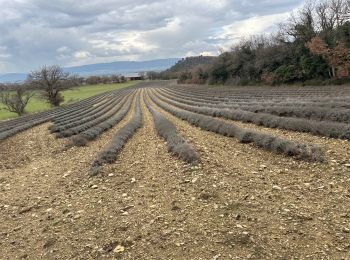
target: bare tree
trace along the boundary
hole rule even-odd
[[[321,30],[333,30],[336,25],[336,14],[331,9],[331,2],[321,2],[321,3],[317,5],[316,10],[317,15],[319,24]]]
[[[318,20],[319,25],[321,30],[332,30],[338,27],[343,25],[349,17],[349,1],[341,0],[331,0],[327,1],[322,1],[316,5],[316,12]]]
[[[78,85],[79,85],[79,81],[76,76],[72,75],[68,72],[64,72],[62,68],[56,64],[52,66],[43,66],[40,70],[31,72],[27,78],[27,82],[31,87],[39,89],[43,91],[43,95],[52,106],[59,106],[62,101],[63,103],[64,99],[61,93],[64,90],[66,90]]]
[[[5,107],[3,109],[16,113],[20,116],[24,114],[25,113],[25,109],[28,104],[30,100],[34,95],[34,93],[27,90],[25,85],[17,85],[15,90],[13,91],[8,91],[2,90],[0,93],[0,101]]]
[[[314,14],[315,10],[315,5],[312,1],[308,1],[302,8],[298,10],[297,14],[292,14],[289,23],[289,29],[287,33],[294,38],[309,38],[306,40],[309,40],[314,36],[316,27],[315,24]]]
[[[349,15],[349,5],[348,1],[344,0],[332,0],[330,6],[331,12],[333,12],[335,16],[335,20],[336,24],[337,27],[341,26],[345,23],[348,18],[347,15]]]

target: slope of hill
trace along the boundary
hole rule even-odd
[[[122,74],[135,72],[150,71],[159,71],[167,69],[173,65],[181,59],[177,58],[170,58],[168,59],[164,59],[145,61],[121,61],[109,63],[103,63],[86,65],[66,68],[66,71],[84,76],[87,75],[98,75],[118,73]]]
[[[126,75],[131,73],[135,73],[147,71],[160,71],[165,70],[169,68],[178,62],[181,58],[169,58],[167,59],[161,59],[145,61],[121,61],[109,63],[101,63],[70,67],[65,68],[65,71],[83,76],[97,75],[116,74]],[[19,82],[25,80],[27,75],[26,73],[8,73],[6,74],[0,74],[0,82],[6,83],[7,82]]]
[[[187,57],[177,61],[174,65],[167,69],[160,72],[152,71],[148,73],[148,77],[152,79],[161,79],[163,80],[176,79],[181,73],[186,72],[186,73],[190,71],[196,67],[206,65],[212,64],[217,57],[213,56],[195,56],[191,57]]]
[[[0,83],[17,82],[25,80],[27,75],[26,73],[8,73],[6,74],[0,74]]]

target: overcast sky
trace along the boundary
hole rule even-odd
[[[11,72],[26,72],[46,64],[58,64],[66,66],[125,60],[143,60],[204,54],[217,54],[221,47],[227,48],[242,37],[275,30],[273,25],[288,18],[288,12],[302,4],[303,0],[149,0],[57,0],[53,1],[45,0],[0,0],[0,73]]]

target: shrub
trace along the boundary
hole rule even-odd
[[[197,164],[199,162],[199,158],[196,152],[190,144],[186,142],[184,138],[177,134],[177,131],[175,125],[167,119],[161,114],[150,106],[150,104],[146,101],[147,106],[152,115],[155,125],[156,130],[159,135],[165,139],[167,147],[169,152],[171,152],[186,162],[193,164]]]
[[[97,157],[93,163],[91,169],[93,170],[101,166],[105,163],[112,163],[116,160],[117,156],[120,152],[128,140],[131,138],[138,128],[140,128],[142,124],[142,115],[140,105],[140,101],[139,96],[136,101],[136,105],[135,112],[131,120],[123,127],[116,133],[109,145],[105,147],[102,151]]]
[[[274,78],[276,83],[289,83],[300,78],[300,73],[294,65],[283,65],[279,67],[274,71]]]
[[[326,136],[329,137],[346,139],[350,131],[350,127],[348,124],[333,122],[321,121],[321,122],[301,118],[281,117],[264,113],[257,113],[236,109],[223,109],[212,107],[208,107],[202,104],[195,102],[191,105],[188,105],[157,95],[157,97],[166,102],[182,109],[201,114],[217,117],[222,117],[226,119],[236,120],[272,128],[278,128],[302,132],[308,132],[313,134]],[[173,99],[182,100],[177,98]]]
[[[273,136],[243,129],[236,126],[208,116],[198,114],[173,107],[170,106],[162,101],[151,96],[151,100],[159,106],[170,113],[188,122],[205,130],[221,134],[227,136],[235,137],[247,143],[252,143],[266,150],[287,155],[296,157],[298,159],[314,161],[324,161],[324,153],[320,148],[294,142]]]

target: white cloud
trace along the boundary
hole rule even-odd
[[[282,13],[280,14],[276,14],[261,16],[256,16],[246,19],[239,21],[234,22],[231,24],[223,26],[221,30],[215,35],[210,37],[211,39],[216,40],[220,42],[222,47],[227,48],[231,47],[233,43],[240,41],[241,39],[256,35],[273,32],[273,31],[277,30],[279,24],[285,21],[288,17],[288,13]]]
[[[56,51],[59,53],[66,53],[70,51],[70,48],[66,46],[61,46],[63,47],[59,47]]]
[[[91,53],[87,51],[78,51],[74,53],[73,56],[75,59],[80,60],[85,60],[89,58],[90,56],[91,58]]]

